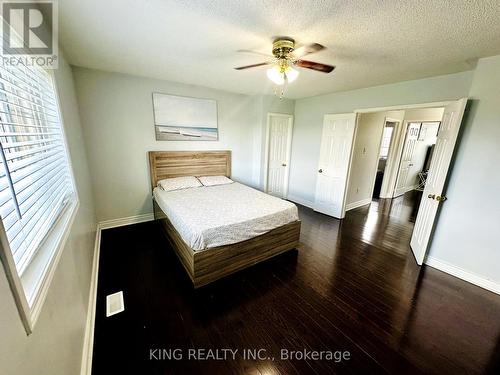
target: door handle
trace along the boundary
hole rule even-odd
[[[435,199],[439,202],[443,202],[447,200],[447,197],[445,196],[436,196],[436,198]]]
[[[318,172],[321,173],[324,171],[321,169],[319,169]]]
[[[435,199],[437,197],[433,194],[429,194],[428,197],[428,198],[432,199]]]
[[[288,165],[286,163],[282,163],[282,166],[285,167]]]

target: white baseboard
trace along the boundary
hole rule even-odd
[[[88,303],[87,316],[81,364],[81,375],[91,375],[92,367],[93,344],[94,338],[94,332],[96,308],[97,288],[100,250],[101,236],[101,229],[99,225],[97,225],[96,232],[93,261],[91,279]]]
[[[346,211],[347,211],[363,206],[371,203],[372,201],[372,199],[371,198],[367,198],[359,201],[350,203],[346,205]]]
[[[101,230],[134,224],[150,221],[154,220],[154,213],[147,213],[149,214],[144,214],[133,216],[122,218],[107,220],[99,222],[99,227]]]
[[[313,209],[314,207],[314,202],[309,201],[296,196],[292,195],[289,194],[286,199],[288,200],[296,203],[307,207]]]
[[[470,283],[490,291],[497,294],[500,294],[500,284],[488,279],[460,268],[449,263],[429,256],[425,261],[425,264],[429,266],[466,281]]]

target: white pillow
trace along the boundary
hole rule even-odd
[[[188,176],[184,177],[169,178],[158,181],[157,185],[165,191],[171,191],[190,188],[197,187],[201,187],[202,185],[196,177],[192,176]]]
[[[225,176],[205,176],[203,177],[199,177],[199,179],[204,186],[211,186],[229,184],[235,182]]]

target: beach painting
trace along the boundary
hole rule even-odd
[[[214,141],[218,140],[217,106],[217,101],[210,99],[204,99],[170,95],[157,93],[153,93],[153,105],[156,141]]]

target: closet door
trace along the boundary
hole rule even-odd
[[[325,115],[320,149],[320,155],[317,173],[316,192],[314,210],[337,218],[343,218],[345,215],[345,198],[347,187],[348,174],[355,129],[356,117],[355,113],[342,114]]]
[[[293,116],[282,114],[274,114],[270,113],[268,116],[268,141],[267,156],[268,154],[267,182],[266,191],[270,194],[282,198],[286,198],[288,187],[289,166],[290,162],[292,133]]]

